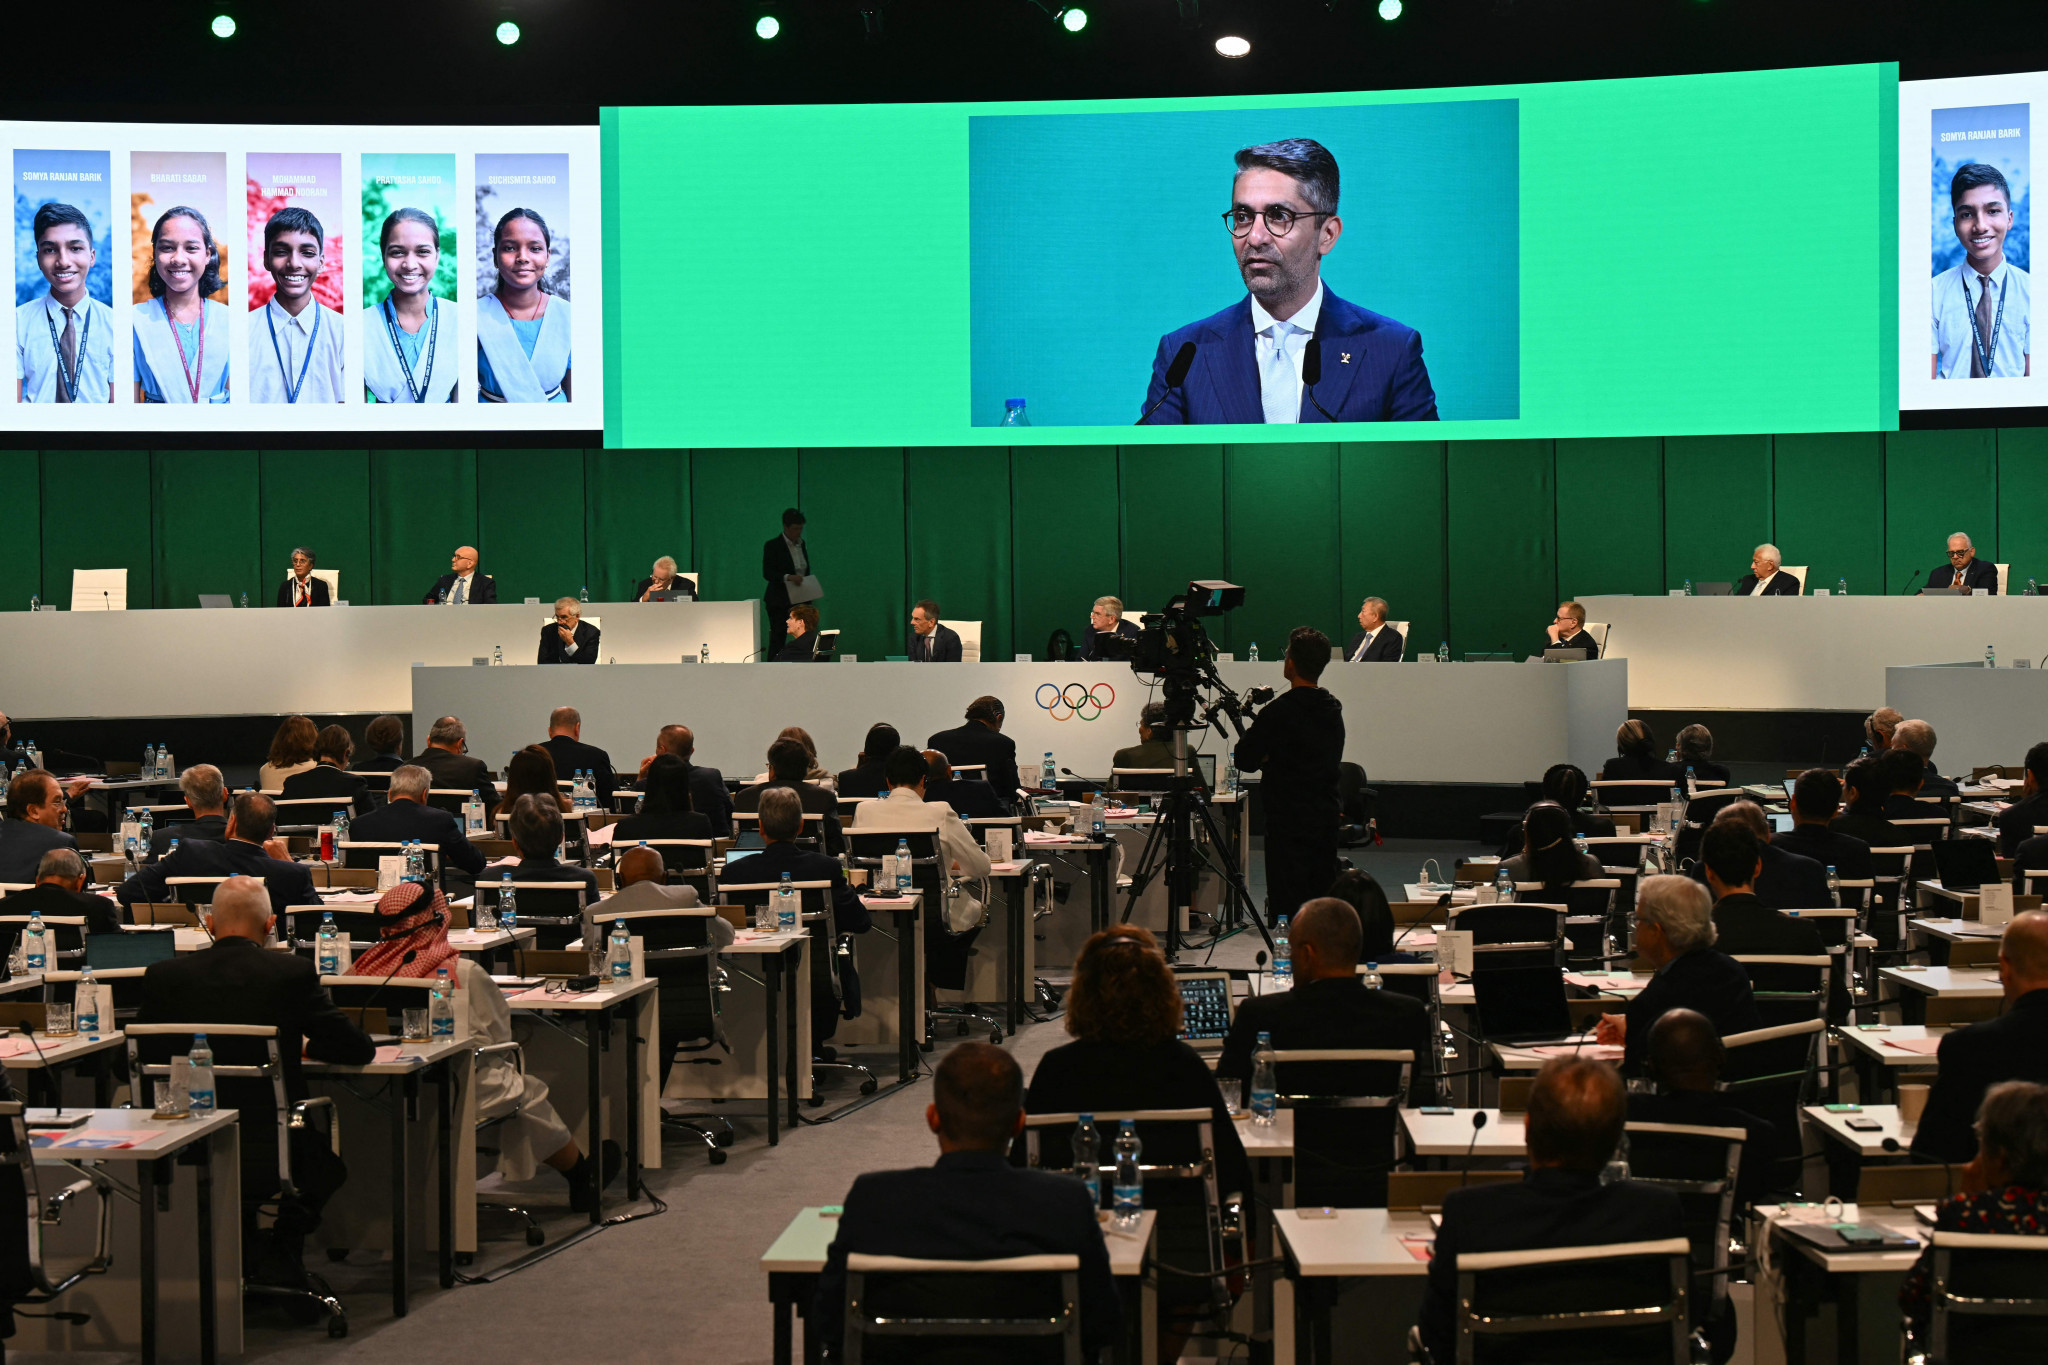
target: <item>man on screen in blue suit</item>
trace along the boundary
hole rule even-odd
[[[1312,139],[1290,139],[1238,151],[1231,208],[1223,215],[1248,296],[1229,308],[1164,336],[1159,343],[1145,405],[1150,424],[1287,423],[1327,421],[1431,421],[1439,417],[1418,332],[1393,319],[1362,309],[1325,289],[1319,265],[1340,239],[1338,163],[1327,149]],[[1304,382],[1304,357],[1310,337],[1319,338],[1320,376],[1312,388]],[[1196,348],[1181,385],[1169,386],[1168,377],[1185,344]]]

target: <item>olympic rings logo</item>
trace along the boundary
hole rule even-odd
[[[1036,703],[1049,713],[1053,720],[1063,722],[1076,717],[1085,722],[1095,721],[1115,700],[1114,688],[1104,681],[1090,686],[1075,682],[1062,686],[1048,682],[1040,685],[1035,694]]]

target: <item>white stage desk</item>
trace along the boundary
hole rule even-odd
[[[497,768],[518,748],[543,738],[550,709],[571,704],[584,715],[583,741],[607,750],[621,772],[635,770],[663,724],[686,723],[697,734],[697,760],[737,777],[762,771],[767,744],[787,724],[808,729],[827,768],[850,767],[871,724],[892,722],[911,744],[961,724],[967,704],[984,693],[1003,699],[1023,773],[1032,774],[1047,750],[1075,773],[1106,780],[1115,750],[1136,743],[1137,718],[1151,692],[1126,664],[989,663],[952,665],[859,662],[812,665],[647,664],[606,668],[415,668],[410,706],[416,719],[458,714],[467,725],[470,751]],[[1520,783],[1566,760],[1593,771],[1613,752],[1613,732],[1626,719],[1627,663],[1331,664],[1322,681],[1345,705],[1348,759],[1364,765],[1371,780]],[[1280,663],[1223,663],[1220,672],[1230,688],[1285,687]],[[1079,714],[1054,699],[1095,697]],[[1229,746],[1212,734],[1205,747],[1220,754]]]
[[[1729,598],[1707,597],[1586,596],[1588,620],[1610,623],[1609,656],[1631,663],[1629,704],[1637,709],[1838,710],[1868,712],[1887,702],[1934,721],[1942,743],[1937,756],[1950,772],[1965,761],[1938,718],[1890,699],[1887,670],[1895,666],[1981,661],[1986,645],[1993,646],[2001,663],[2022,656],[2037,660],[2048,653],[2048,599],[2008,596],[1958,598],[1893,596]],[[2017,758],[1975,760],[2018,763]]]
[[[1999,646],[1997,669],[1983,669],[1980,658],[1986,639],[1975,647],[1976,666],[1900,666],[1885,670],[1885,704],[1899,709],[1905,716],[1929,720],[1938,736],[1937,758],[1944,771],[1967,772],[1972,766],[2020,765],[2030,744],[2048,735],[2041,731],[2041,718],[2048,713],[2048,672],[2039,667],[2011,668],[2014,657],[2028,657],[2031,664],[2040,665],[2041,655],[2013,656]],[[2020,598],[2022,603],[2042,600]]]

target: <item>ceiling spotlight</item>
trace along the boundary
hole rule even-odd
[[[517,44],[522,36],[519,26],[509,19],[501,22],[496,28],[495,33],[496,40],[502,45],[509,46]]]
[[[1390,22],[1398,18],[1403,13],[1403,5],[1402,0],[1380,0],[1377,12],[1382,20]]]
[[[1241,58],[1248,55],[1251,50],[1251,43],[1241,36],[1227,35],[1216,39],[1214,46],[1217,53],[1226,58]]]
[[[217,38],[225,40],[234,36],[237,31],[237,23],[232,16],[225,14],[219,14],[212,19],[210,27],[212,32]]]
[[[1060,12],[1057,17],[1060,24],[1069,33],[1079,33],[1085,29],[1089,21],[1089,16],[1083,8],[1071,7]]]
[[[778,36],[781,30],[779,19],[773,15],[764,15],[758,19],[754,29],[757,37],[763,40],[771,40]]]

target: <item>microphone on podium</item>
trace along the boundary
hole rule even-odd
[[[1326,420],[1333,422],[1338,420],[1323,407],[1312,391],[1321,378],[1321,350],[1319,337],[1312,334],[1306,343],[1302,364],[1302,378],[1306,395],[1311,403]]]
[[[1196,342],[1189,341],[1182,344],[1165,373],[1165,386],[1159,398],[1150,405],[1135,425],[1145,425],[1153,414],[1164,402],[1169,394],[1182,386],[1191,368],[1197,352]]]
[[[1462,1164],[1460,1185],[1461,1189],[1468,1183],[1470,1166],[1478,1135],[1488,1122],[1488,1112],[1482,1108],[1474,1111],[1472,1119],[1472,1135]]]

